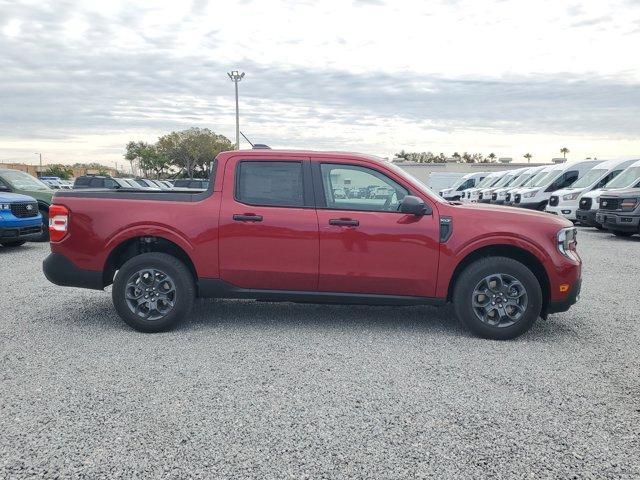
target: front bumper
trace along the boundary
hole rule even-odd
[[[558,215],[566,218],[569,220],[576,220],[576,207],[562,206],[563,205],[551,206],[547,205],[545,209],[546,212]]]
[[[102,272],[82,269],[78,268],[74,263],[62,254],[50,253],[43,262],[43,271],[46,278],[51,282],[57,285],[102,290],[105,286]]]
[[[582,225],[587,226],[594,227],[600,223],[596,221],[596,210],[582,210],[578,209],[576,212],[576,218],[580,223]]]
[[[550,301],[547,307],[546,313],[549,314],[564,312],[568,310],[573,305],[577,302],[581,290],[581,286],[582,280],[579,278],[573,285],[569,293],[566,298],[562,300]]]
[[[19,227],[0,227],[0,242],[7,242],[25,240],[32,240],[38,238],[42,232],[42,223],[39,219],[39,224],[35,225]]]
[[[606,229],[629,232],[638,232],[640,229],[640,216],[621,213],[598,210],[595,217],[596,222],[601,224]]]
[[[533,210],[542,210],[545,208],[546,202],[537,202],[529,203],[521,202],[519,203],[515,203],[514,206],[521,208],[523,208]]]

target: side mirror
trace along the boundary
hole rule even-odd
[[[0,192],[10,192],[10,188],[7,186],[3,184],[0,184]]]
[[[425,204],[423,200],[415,196],[407,195],[402,200],[399,206],[399,211],[406,214],[410,214],[418,216],[426,215],[430,215],[432,213],[432,209],[427,205]]]

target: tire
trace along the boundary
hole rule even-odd
[[[49,242],[49,221],[48,210],[41,209],[40,212],[42,216],[43,223],[43,227],[42,232],[39,236],[31,241],[38,242]]]
[[[466,267],[457,279],[453,294],[454,309],[460,322],[476,335],[485,338],[500,340],[512,339],[526,332],[530,328],[540,315],[543,300],[541,287],[539,281],[529,268],[520,262],[511,258],[497,256],[480,259]],[[482,311],[489,311],[493,315],[498,315],[500,302],[494,308],[489,297],[494,294],[502,295],[499,300],[506,299],[511,302],[520,303],[517,307],[505,303],[501,311],[505,313],[505,320],[499,319],[497,324],[492,325],[490,319],[481,320]],[[506,290],[498,293],[486,288],[487,296],[475,295],[481,285],[490,285],[484,281],[489,277],[501,275]],[[520,292],[524,289],[524,295],[517,298],[509,296],[512,288]],[[475,308],[473,302],[475,298],[486,303],[484,307]],[[516,319],[506,315],[510,311]]]
[[[112,297],[115,308],[120,317],[131,327],[136,330],[149,333],[167,331],[174,328],[182,318],[189,314],[193,306],[195,295],[195,286],[193,276],[187,267],[179,259],[164,253],[143,253],[128,260],[119,270],[114,280],[112,291]],[[137,304],[138,314],[133,310]],[[145,292],[150,298],[146,301]],[[156,274],[148,275],[152,270]],[[169,308],[169,301],[174,305]],[[165,295],[164,290],[170,293]],[[168,287],[173,287],[172,292]]]
[[[14,240],[16,241],[12,241],[0,242],[2,245],[2,246],[10,248],[13,247],[17,247],[22,245],[27,242],[25,241],[27,240]]]
[[[616,236],[621,237],[629,237],[635,234],[635,232],[624,231],[620,231],[612,230],[611,233],[612,233]]]

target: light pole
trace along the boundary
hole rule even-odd
[[[39,164],[41,168],[42,166],[42,153],[36,152],[33,154],[38,155],[39,155]]]
[[[234,81],[235,87],[235,94],[236,116],[236,150],[239,150],[239,144],[240,140],[239,137],[239,114],[238,91],[238,84],[246,74],[244,72],[240,73],[239,71],[235,70],[227,74],[233,83]]]

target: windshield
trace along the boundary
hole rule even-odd
[[[502,187],[507,185],[517,176],[513,175],[509,174],[510,175],[506,175],[500,179],[497,183],[492,186],[494,187]]]
[[[551,183],[560,174],[560,170],[550,170],[540,175],[535,177],[529,186],[532,187],[544,187]]]
[[[491,186],[496,180],[496,177],[486,177],[475,187],[478,188],[483,188]]]
[[[17,190],[37,191],[50,190],[48,186],[34,177],[26,173],[19,171],[4,171],[2,174],[3,179],[10,184],[10,186]]]
[[[640,178],[640,165],[635,167],[630,167],[626,169],[620,174],[608,183],[606,184],[605,188],[623,188],[627,187],[632,186],[635,181]]]
[[[585,188],[591,185],[596,182],[608,172],[608,170],[602,169],[593,169],[588,171],[585,175],[571,186],[571,188]]]
[[[532,178],[533,174],[525,173],[527,174],[523,174],[515,179],[514,182],[507,186],[512,187],[519,187],[523,185]]]
[[[462,185],[464,183],[468,181],[468,179],[463,176],[454,183],[450,188],[455,190],[456,189]]]

